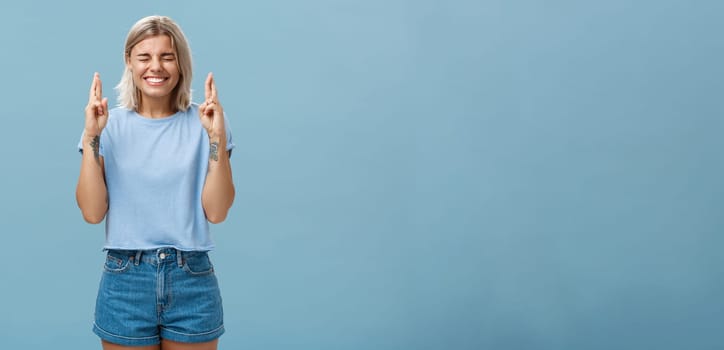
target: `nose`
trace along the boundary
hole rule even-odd
[[[154,58],[150,60],[150,65],[149,69],[152,71],[160,71],[161,69],[161,63],[160,58]]]

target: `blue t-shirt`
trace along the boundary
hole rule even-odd
[[[156,119],[144,117],[132,110],[121,108],[110,109],[108,122],[100,137],[100,155],[104,157],[105,177],[108,194],[108,211],[106,217],[106,234],[105,249],[155,249],[163,247],[172,247],[184,251],[199,250],[204,251],[213,249],[214,245],[209,233],[209,227],[202,205],[201,196],[208,169],[209,155],[209,141],[208,134],[201,124],[198,114],[198,105],[193,104],[185,111],[180,111],[169,117]],[[227,137],[227,151],[234,147],[228,121],[225,117]],[[82,150],[82,141],[78,147]]]

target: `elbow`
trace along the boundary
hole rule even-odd
[[[231,191],[231,195],[227,197],[221,202],[214,202],[209,200],[205,196],[202,204],[207,221],[213,224],[217,224],[223,222],[226,218],[229,211],[233,203],[235,191],[232,184]]]
[[[91,213],[84,211],[82,212],[84,220],[88,223],[93,224],[98,224],[102,222],[105,216],[105,213],[101,214],[97,213]]]
[[[207,219],[210,223],[215,224],[221,223],[225,220],[227,215],[227,211],[225,211],[221,213],[207,213]]]
[[[103,221],[106,215],[108,208],[108,204],[107,197],[101,201],[93,198],[88,198],[87,196],[83,196],[81,191],[77,189],[76,194],[76,201],[84,220],[88,223],[93,224],[97,224]]]
[[[213,208],[214,209],[209,208],[204,210],[206,217],[209,222],[213,224],[217,224],[223,222],[226,218],[231,205],[229,204],[228,206]]]
[[[93,224],[97,224],[103,221],[106,215],[107,207],[97,208],[92,206],[82,205],[80,201],[78,203],[84,220],[88,223]]]

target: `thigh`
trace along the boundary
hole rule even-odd
[[[163,350],[216,350],[218,343],[218,338],[208,342],[198,343],[182,343],[169,340],[165,339],[162,339],[161,348]]]
[[[142,346],[141,347],[137,346],[125,346],[112,343],[102,340],[102,346],[104,350],[124,350],[128,349],[139,350],[160,350],[160,345]]]

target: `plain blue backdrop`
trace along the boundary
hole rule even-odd
[[[106,95],[116,103],[112,88],[121,77],[124,36],[136,19],[158,13],[177,19],[191,42],[194,60],[196,102],[203,93],[203,76],[215,72],[220,98],[231,121],[237,147],[231,160],[238,194],[228,220],[211,228],[218,247],[213,253],[225,303],[226,334],[221,338],[221,349],[721,349],[724,345],[724,235],[724,137],[722,1],[551,1],[333,0],[236,2],[194,1],[32,1],[3,2],[0,6],[0,46],[2,113],[0,205],[0,349],[99,349],[98,339],[91,332],[93,309],[102,263],[103,226],[84,224],[73,198],[80,160],[76,149],[92,74],[100,71]]]

